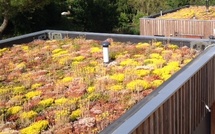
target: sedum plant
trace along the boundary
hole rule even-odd
[[[130,82],[126,85],[126,88],[132,91],[138,91],[145,90],[151,87],[150,82],[149,82],[145,80],[134,80]]]
[[[33,123],[29,126],[20,130],[20,133],[23,134],[32,134],[30,133],[35,134],[39,134],[44,130],[48,128],[49,122],[46,120],[41,120]]]
[[[82,110],[80,109],[76,109],[74,112],[73,110],[70,116],[70,118],[72,121],[77,120],[80,116],[81,118],[82,112]]]
[[[8,108],[7,113],[7,114],[12,115],[16,114],[22,110],[24,108],[21,106],[15,106]]]
[[[53,104],[54,100],[55,99],[49,98],[47,99],[41,100],[39,103],[40,106],[45,108],[51,106]]]
[[[39,96],[43,93],[40,91],[31,91],[27,93],[26,92],[25,96],[27,99],[28,100],[32,99],[34,97]]]
[[[186,47],[180,48],[172,44],[166,44],[154,41],[150,42],[133,43],[129,42],[125,43],[112,41],[110,47],[110,53],[111,62],[108,64],[103,64],[102,55],[102,48],[100,41],[92,40],[87,40],[83,38],[79,38],[71,39],[67,38],[63,40],[36,40],[30,43],[21,45],[16,45],[10,48],[0,49],[0,68],[4,71],[0,71],[0,118],[3,123],[8,122],[15,123],[21,134],[32,133],[48,133],[52,131],[54,133],[62,133],[63,130],[66,133],[99,133],[105,127],[113,121],[120,117],[123,113],[159,86],[169,78],[177,71],[187,63],[191,61],[199,53]]]

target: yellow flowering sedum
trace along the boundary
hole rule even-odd
[[[0,53],[2,53],[8,50],[8,48],[2,48],[1,50],[0,48]]]
[[[72,105],[77,103],[80,98],[73,98],[69,100],[68,103],[68,104]]]
[[[54,99],[50,98],[43,100],[39,102],[39,106],[40,105],[44,107],[48,107],[52,105],[54,101]]]
[[[182,62],[185,64],[189,63],[192,59],[186,59]]]
[[[10,107],[7,111],[7,114],[12,114],[10,115],[16,114],[22,110],[24,108],[20,106],[12,106],[14,107]]]
[[[171,77],[171,75],[169,74],[165,74],[160,77],[165,81]]]
[[[168,44],[167,47],[171,49],[177,49],[180,48],[176,45],[172,44]]]
[[[25,45],[22,45],[22,50],[24,51],[28,51],[29,49],[29,47]]]
[[[112,75],[111,74],[110,78],[119,82],[123,82],[123,81],[125,77],[126,76],[122,73],[117,73]]]
[[[86,58],[83,56],[76,56],[78,57],[74,57],[73,60],[76,61],[82,61]]]
[[[3,95],[9,93],[11,90],[9,88],[5,87],[4,88],[0,88],[0,95]]]
[[[156,88],[160,86],[163,82],[163,80],[154,80],[152,83],[152,87],[155,87]]]
[[[157,47],[162,47],[163,46],[162,42],[156,42],[152,44]]]
[[[102,52],[101,48],[97,47],[92,47],[90,50],[91,53],[95,53]]]
[[[91,86],[87,88],[87,92],[89,93],[93,93],[95,91],[95,87],[93,86]]]
[[[65,104],[70,100],[66,98],[60,98],[58,99],[57,99],[53,102],[55,102],[55,105],[61,105]]]
[[[166,80],[174,73],[180,69],[179,64],[179,62],[169,62],[167,65],[162,68],[160,68],[153,70],[153,72],[152,73],[158,76],[164,80]]]
[[[67,76],[69,77],[65,77],[60,81],[63,83],[67,83],[72,81],[73,79],[74,78]]]
[[[70,116],[70,119],[73,121],[77,119],[77,118],[81,116],[82,112],[80,109],[76,109],[78,110],[73,111]]]
[[[60,52],[63,51],[61,48],[56,48],[58,49],[54,49],[52,52],[52,54],[55,54]]]
[[[143,69],[139,70],[135,70],[134,73],[140,77],[142,77],[150,74],[150,70],[146,70]]]
[[[60,48],[56,49],[55,48],[52,52],[52,56],[54,59],[63,55],[68,54],[68,51],[66,50],[64,50]]]
[[[26,92],[25,96],[28,100],[36,96],[39,96],[43,93],[40,91],[31,91],[27,93]]]
[[[178,61],[172,61],[174,62],[170,62],[167,64],[168,66],[179,67],[179,65],[180,65]]]
[[[31,89],[37,89],[37,88],[42,86],[42,84],[40,83],[36,83],[32,85],[31,84]]]
[[[30,126],[22,129],[20,131],[21,134],[40,134],[41,132],[41,131],[45,130],[48,126],[49,122],[46,120],[40,120],[40,121],[32,123]]]
[[[12,89],[14,94],[21,94],[22,93],[27,89],[23,86],[19,86],[15,87]]]
[[[148,81],[142,80],[134,80],[130,82],[126,85],[126,88],[132,91],[136,91],[135,90],[139,91],[144,90],[152,86],[150,84]]]
[[[27,112],[23,112],[20,114],[20,118],[23,119],[31,119],[37,116],[37,112],[30,110],[32,111]]]
[[[0,56],[9,49],[7,48],[4,48],[0,49]]]
[[[141,64],[136,61],[132,59],[127,59],[125,60],[120,62],[120,66],[136,66]]]
[[[114,91],[118,91],[123,90],[123,85],[119,84],[118,85],[114,85],[110,87],[110,90]]]
[[[144,48],[150,47],[150,44],[148,43],[138,43],[135,47],[139,49]]]
[[[149,65],[153,65],[151,66],[159,68],[163,66],[163,65],[166,61],[165,60],[161,58],[162,59],[153,58],[149,58],[151,59],[146,59],[144,60],[144,64]]]

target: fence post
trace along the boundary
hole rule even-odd
[[[211,134],[215,134],[215,104],[214,102],[211,108]]]

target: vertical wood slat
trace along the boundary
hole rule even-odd
[[[201,118],[201,106],[202,102],[200,101],[203,101],[198,98],[201,98],[201,89],[202,85],[201,80],[202,82],[202,77],[203,77],[201,73],[199,73],[199,74],[198,78],[199,77],[198,81],[199,85],[198,96],[196,97],[198,97],[197,110],[196,108],[197,112],[197,118],[196,116],[197,120],[196,123],[200,122]]]
[[[163,115],[164,111],[163,110],[163,105],[159,108],[160,120],[161,124],[160,125],[160,133],[158,134],[164,134],[163,131],[164,133],[164,129],[165,125],[164,127],[163,117],[164,119]]]
[[[159,124],[163,122],[160,121],[159,114],[159,110],[157,110],[156,112],[155,110],[154,117],[154,124],[155,122],[154,127],[154,134],[159,134],[160,130],[160,125]]]
[[[140,35],[148,35],[152,36],[157,35],[163,35],[169,38],[170,34],[174,35],[174,32],[178,32],[180,36],[187,35],[194,35],[191,37],[196,38],[196,37],[200,38],[202,36],[204,37],[202,38],[207,38],[211,35],[215,35],[214,34],[213,30],[215,29],[215,21],[209,20],[195,20],[189,19],[191,20],[186,20],[180,19],[182,20],[166,19],[157,19],[145,18],[141,18],[140,21]]]
[[[170,127],[171,124],[169,123],[170,121],[170,107],[169,102],[171,101],[167,100],[167,103],[164,104],[163,121],[163,128],[164,126],[163,133],[166,134],[170,134],[170,129],[171,125]]]
[[[191,113],[191,99],[192,101],[191,96],[191,90],[190,88],[191,80],[187,80],[189,81],[184,85],[184,90],[185,94],[184,92],[185,102],[183,110],[184,108],[185,119],[184,117],[184,122],[185,126],[184,127],[185,131],[184,134],[190,134],[191,132],[190,133],[191,121],[192,118]]]
[[[179,97],[180,91],[177,91],[176,94],[176,134],[180,134],[180,104]]]
[[[149,134],[154,134],[154,128],[155,124],[154,119],[154,114],[152,114],[149,118],[150,125],[149,126]]]
[[[171,98],[171,103],[172,101],[171,105],[172,109],[171,108],[172,118],[171,116],[172,120],[172,124],[171,122],[172,126],[172,132],[170,133],[175,134],[176,132],[176,109],[175,111],[177,103],[176,102],[176,98],[175,100],[176,96],[177,95],[173,95]]]

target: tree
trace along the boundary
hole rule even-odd
[[[79,28],[77,30],[83,31],[96,32],[111,32],[113,28],[117,25],[118,17],[117,7],[115,3],[116,3],[115,0],[70,0],[71,10],[70,8],[73,24],[77,24],[74,26]]]
[[[57,27],[61,26],[61,22],[64,17],[65,16],[61,16],[61,12],[67,10],[67,7],[63,5],[60,5],[63,3],[58,2],[55,0],[42,8],[38,8],[36,9],[32,12],[26,11],[18,14],[12,17],[11,16],[10,22],[7,28],[4,33],[4,35],[7,35],[7,31],[10,29],[14,30],[13,31],[13,34],[16,35],[29,33],[46,29],[63,29]]]
[[[0,0],[0,16],[3,20],[2,24],[0,26],[0,36],[6,28],[10,19],[14,16],[21,13],[26,12],[33,12],[37,9],[39,8],[43,8],[43,7],[51,2],[51,0]]]

